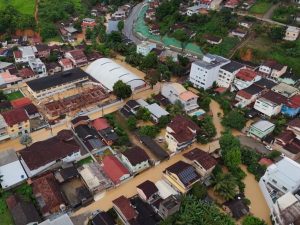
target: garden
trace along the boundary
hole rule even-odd
[[[8,6],[8,5],[12,5],[15,9],[19,11],[20,13],[28,15],[34,15],[35,7],[35,0],[0,0],[0,10],[2,10]]]
[[[14,92],[7,94],[6,95],[7,100],[10,101],[24,97],[23,94],[19,91],[15,91],[17,92]]]
[[[270,0],[257,0],[255,4],[250,8],[250,13],[255,14],[264,14],[269,10],[272,5],[272,1]]]

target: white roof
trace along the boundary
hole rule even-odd
[[[264,131],[276,125],[274,125],[274,124],[266,120],[261,120],[253,124],[252,125],[252,126],[262,131]]]
[[[144,80],[129,71],[112,60],[107,58],[102,58],[93,62],[87,67],[86,72],[96,80],[102,84],[108,89],[111,91],[113,90],[113,86],[117,81],[121,80],[125,83],[131,86],[132,90],[134,90],[139,87],[145,85],[145,84]]]
[[[84,164],[86,165],[83,165],[83,168],[85,168],[79,171],[79,172],[82,178],[83,178],[89,189],[93,189],[97,188],[100,184],[100,181],[99,180],[93,173],[90,169],[88,165]]]
[[[69,214],[63,214],[63,215],[51,221],[49,219],[41,223],[38,224],[40,225],[74,225],[69,216],[67,215]]]
[[[23,46],[19,47],[19,50],[22,51],[22,56],[24,56],[22,57],[29,56],[35,55],[36,49],[35,47],[29,46]]]
[[[143,107],[145,107],[149,105],[145,100],[141,99],[137,99],[136,102]]]
[[[280,197],[277,201],[278,207],[279,205],[280,210],[283,210],[296,203],[299,200],[290,192],[287,193]]]
[[[170,114],[167,111],[161,107],[156,103],[153,103],[153,104],[145,106],[145,108],[147,108],[150,112],[152,114],[157,118],[160,118],[162,116],[166,116]]]
[[[169,85],[173,87],[176,91],[179,96],[180,94],[187,91],[184,87],[184,86],[178,83],[168,83],[163,85]]]
[[[6,62],[0,62],[0,69],[6,68],[7,67],[11,65],[12,65],[12,63]]]
[[[155,184],[159,191],[159,196],[163,199],[165,199],[172,195],[178,195],[178,191],[177,193],[176,190],[175,190],[167,183],[163,180],[160,180],[155,183]]]

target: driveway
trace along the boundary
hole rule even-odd
[[[268,154],[271,152],[267,149],[266,149],[264,145],[260,142],[250,137],[244,136],[238,136],[238,138],[240,141],[241,145],[247,147],[256,151],[263,154]]]

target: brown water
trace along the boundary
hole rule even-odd
[[[247,198],[251,201],[250,210],[251,213],[255,216],[264,220],[267,224],[271,225],[270,215],[270,211],[259,187],[258,183],[255,179],[254,175],[253,175],[249,173],[244,165],[240,166],[247,175],[245,179],[244,180],[245,185],[246,185],[245,189],[245,193],[246,197]]]

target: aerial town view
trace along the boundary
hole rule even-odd
[[[291,225],[300,225],[300,0],[0,0],[0,225]]]

